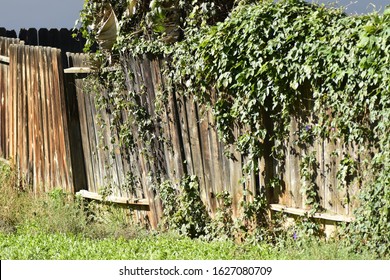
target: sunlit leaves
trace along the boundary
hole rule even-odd
[[[300,0],[277,1],[242,1],[224,21],[210,25],[210,15],[215,15],[216,0],[205,6],[203,1],[179,1],[189,17],[182,21],[183,40],[169,47],[165,46],[157,36],[155,41],[146,37],[121,34],[121,51],[135,54],[152,53],[163,54],[168,58],[171,71],[169,75],[172,88],[184,95],[190,95],[202,105],[210,106],[214,115],[220,138],[223,142],[235,145],[239,151],[255,162],[263,155],[264,143],[270,143],[273,156],[282,163],[285,149],[284,144],[289,134],[290,117],[297,117],[297,112],[307,107],[308,99],[312,103],[313,119],[310,137],[306,134],[300,135],[301,144],[308,144],[316,138],[338,138],[347,144],[358,144],[364,151],[375,151],[373,159],[369,165],[372,170],[367,178],[359,178],[363,183],[362,199],[365,207],[360,213],[365,218],[357,219],[355,230],[363,239],[355,239],[370,244],[374,250],[381,240],[381,230],[390,231],[386,208],[390,204],[388,199],[390,128],[390,16],[387,8],[382,16],[376,14],[348,17],[340,10],[330,9]],[[346,181],[351,174],[341,168],[339,180]],[[381,247],[382,253],[390,250],[390,245],[386,243],[385,248]],[[315,193],[310,193],[308,188],[306,196],[314,197]],[[305,170],[309,180],[312,170]],[[307,164],[314,168],[309,160]]]
[[[253,159],[260,157],[266,135],[272,135],[273,156],[283,160],[283,144],[289,130],[289,119],[296,114],[297,108],[304,108],[308,98],[312,99],[315,117],[311,137],[299,137],[303,141],[312,141],[316,137],[338,137],[344,142],[358,144],[365,150],[376,149],[376,155],[371,163],[373,170],[370,174],[373,179],[363,178],[363,195],[370,208],[362,213],[367,218],[356,224],[360,236],[367,235],[367,230],[378,230],[370,224],[385,220],[386,198],[369,195],[371,189],[382,193],[390,176],[386,171],[390,164],[388,157],[380,156],[388,153],[390,138],[389,112],[390,108],[389,74],[390,56],[390,18],[387,11],[381,16],[377,14],[348,17],[340,10],[331,9],[297,0],[275,2],[269,1],[250,5],[239,5],[226,21],[207,29],[200,29],[195,41],[190,37],[176,47],[179,51],[185,47],[191,50],[192,58],[184,58],[194,62],[183,65],[187,73],[191,73],[189,91],[202,100],[213,100],[212,105],[221,139],[229,143],[235,143],[238,150]],[[352,175],[341,168],[338,178],[342,186]],[[273,122],[272,131],[266,130],[264,111]],[[238,136],[233,133],[234,125],[243,128]],[[381,224],[382,228],[389,230],[389,224]],[[388,242],[385,250],[381,249],[382,253],[390,248]],[[183,57],[173,56],[178,62]],[[211,99],[211,92],[216,93]]]

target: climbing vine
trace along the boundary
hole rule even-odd
[[[126,1],[120,1],[114,6],[119,22],[119,29],[116,41],[109,55],[115,63],[115,56],[153,54],[164,57],[168,63],[168,74],[170,86],[180,94],[194,97],[196,101],[212,110],[221,142],[233,146],[249,160],[245,172],[258,172],[258,160],[264,156],[266,143],[270,144],[273,158],[283,167],[286,154],[286,144],[292,119],[306,115],[305,124],[299,130],[298,145],[306,149],[317,139],[332,141],[336,138],[346,145],[355,145],[359,148],[353,158],[346,154],[341,163],[337,178],[340,186],[348,186],[358,175],[361,185],[360,206],[355,214],[356,219],[349,227],[351,243],[357,248],[362,243],[382,256],[390,253],[390,189],[390,68],[390,10],[386,9],[382,16],[376,13],[360,16],[348,16],[339,9],[331,9],[322,5],[310,4],[300,0],[268,1],[157,1],[138,1],[136,7],[139,12],[130,17],[126,12]],[[314,211],[320,208],[319,199],[314,180],[318,167],[314,153],[302,154],[301,175],[304,182],[302,191],[306,198],[306,203]],[[93,14],[100,5],[87,0],[82,16],[83,33],[93,41],[94,32],[86,32],[95,19]],[[125,107],[136,115],[135,122],[150,122],[147,112],[135,113],[140,103],[136,106]],[[121,96],[106,103],[118,109],[128,96]],[[127,122],[122,131],[122,142],[132,138],[126,132]],[[185,181],[184,186],[191,186],[190,190],[196,185],[192,179]],[[113,78],[105,75],[104,80],[110,82]],[[364,166],[358,161],[360,157],[365,159]],[[235,127],[241,127],[239,133],[235,132]]]
[[[183,65],[177,75],[184,83],[184,92],[196,95],[200,101],[210,104],[214,114],[222,141],[233,143],[241,153],[250,155],[255,163],[261,155],[267,137],[271,137],[273,156],[282,162],[286,153],[284,139],[288,138],[291,119],[303,110],[309,111],[310,105],[314,116],[311,122],[299,137],[300,144],[310,145],[314,139],[339,139],[344,142],[359,145],[359,154],[370,162],[369,169],[363,176],[361,198],[365,205],[356,213],[359,217],[349,228],[360,237],[351,240],[362,241],[375,251],[380,247],[379,254],[387,254],[390,248],[389,237],[388,209],[389,163],[388,157],[390,128],[389,117],[389,41],[390,35],[389,22],[390,18],[388,9],[381,15],[375,14],[357,17],[348,17],[340,10],[334,10],[300,1],[265,1],[260,4],[238,6],[227,20],[207,29],[204,34],[193,37],[179,47],[179,55],[174,57],[175,65]],[[317,166],[310,154],[302,158],[301,175],[305,182],[303,191],[312,209],[318,209],[319,201],[312,178]],[[356,176],[358,163],[348,156],[342,160],[338,178],[341,186],[347,184]],[[235,126],[246,128],[236,137],[233,132]],[[267,128],[265,115],[270,116],[273,125]],[[189,48],[191,56],[182,56]],[[372,158],[367,151],[377,151]]]
[[[305,198],[305,204],[310,207],[310,214],[314,214],[319,210],[320,206],[320,200],[318,196],[317,185],[315,179],[317,176],[316,171],[318,170],[316,157],[314,153],[310,153],[310,154],[303,156],[301,163],[300,170],[303,185],[302,190],[303,197]]]
[[[176,230],[183,234],[187,235],[193,238],[203,236],[206,234],[210,220],[205,206],[200,198],[198,178],[195,176],[186,176],[181,179],[179,185],[175,187],[170,181],[164,181],[159,187],[160,196],[164,204],[164,213],[166,218],[164,220],[165,225],[171,229]]]

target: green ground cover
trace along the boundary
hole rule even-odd
[[[0,162],[0,259],[23,260],[138,260],[245,260],[311,259],[315,260],[328,259],[375,259],[376,255],[364,250],[358,253],[351,250],[343,240],[332,239],[327,241],[319,238],[309,238],[305,235],[291,236],[281,233],[279,238],[270,241],[257,239],[254,235],[244,241],[238,242],[223,236],[216,236],[212,239],[203,237],[191,238],[171,230],[151,231],[134,224],[127,214],[113,205],[90,203],[56,189],[46,194],[38,196],[27,189],[19,189],[18,184],[18,178],[12,168]]]
[[[284,247],[278,246],[274,247],[266,243],[250,244],[236,244],[231,241],[215,241],[209,242],[173,234],[150,234],[132,239],[118,238],[95,239],[88,237],[73,234],[36,232],[27,228],[12,234],[0,233],[0,259],[16,259],[29,260],[33,259],[52,260],[137,260],[143,259],[148,260],[258,260],[298,260],[303,259],[316,260],[373,259],[371,254],[350,254],[346,248],[340,248],[336,242],[307,242],[303,244],[289,244]]]

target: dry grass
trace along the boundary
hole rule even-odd
[[[60,189],[55,189],[48,193],[37,195],[33,193],[31,189],[27,188],[21,188],[19,182],[17,174],[14,168],[0,161],[0,231],[8,233],[15,232],[19,228],[28,228],[33,231],[35,229],[49,233],[55,233],[76,234],[98,239],[103,239],[109,237],[131,239],[142,233],[137,225],[132,224],[126,216],[123,210],[110,205],[94,203],[87,203],[82,199],[73,195],[65,193]]]
[[[13,167],[3,162],[0,162],[0,230],[7,232],[11,232],[15,230],[16,225],[20,223],[28,213],[32,203],[31,194],[26,190],[20,189],[19,186],[17,174]]]

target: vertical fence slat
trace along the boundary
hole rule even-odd
[[[199,122],[199,137],[201,144],[202,163],[203,167],[204,184],[203,188],[201,185],[201,196],[207,207],[209,210],[212,207],[210,197],[211,195],[209,191],[211,188],[213,180],[212,176],[213,176],[211,168],[212,160],[210,152],[210,144],[208,135],[208,131],[207,114],[204,118],[200,117]]]
[[[230,146],[230,152],[232,155],[233,160],[229,160],[230,166],[230,172],[231,176],[230,179],[230,183],[232,191],[231,190],[233,209],[233,214],[236,218],[240,216],[240,204],[243,198],[243,186],[241,183],[241,179],[243,175],[242,172],[243,163],[241,154],[237,150],[234,146]],[[239,134],[239,128],[235,127],[233,132],[235,137],[237,138]]]
[[[8,97],[8,106],[9,110],[7,112],[9,116],[8,126],[9,148],[9,156],[16,164],[16,157],[15,159],[16,153],[15,149],[16,137],[16,130],[17,126],[14,123],[16,119],[16,98],[15,89],[17,84],[15,66],[17,65],[16,56],[17,58],[15,46],[11,45],[9,51],[10,59],[10,63],[9,67],[10,71],[9,77],[10,81],[9,80]]]
[[[0,62],[0,156],[8,158],[7,151],[7,140],[6,121],[7,101],[8,81],[8,77],[9,65]],[[6,52],[5,48],[6,40],[0,37],[0,55],[4,56]],[[7,55],[8,57],[8,52]]]
[[[44,160],[45,156],[44,153],[44,145],[42,141],[44,132],[45,132],[43,124],[42,115],[42,103],[41,101],[42,97],[40,87],[40,83],[39,62],[39,51],[37,47],[31,47],[32,63],[32,76],[33,82],[32,93],[34,102],[33,103],[33,115],[34,125],[33,129],[34,135],[34,147],[35,155],[34,153],[35,165],[34,167],[35,179],[37,182],[35,187],[37,192],[42,192],[42,186],[44,183]]]
[[[35,123],[34,116],[36,109],[36,105],[35,100],[36,92],[34,92],[33,86],[34,80],[33,82],[32,71],[34,67],[32,63],[33,60],[31,51],[32,47],[28,46],[23,48],[24,53],[25,51],[26,59],[24,65],[26,73],[25,79],[26,89],[26,101],[27,121],[25,125],[27,134],[26,133],[25,141],[29,143],[27,153],[28,153],[27,162],[28,166],[27,173],[29,178],[29,182],[33,187],[36,192],[38,190],[37,186],[36,169],[36,163],[35,152],[36,148],[35,135]]]
[[[61,157],[61,166],[62,170],[61,173],[63,177],[62,180],[62,184],[67,187],[68,192],[74,192],[73,181],[73,172],[71,164],[71,159],[69,137],[68,124],[66,110],[65,93],[62,62],[62,57],[60,49],[52,49],[52,54],[56,62],[53,66],[54,70],[54,75],[56,78],[56,86],[58,94],[58,110],[59,124],[58,128],[61,141],[60,151]]]
[[[38,50],[40,84],[42,113],[43,137],[43,144],[45,153],[44,158],[44,181],[47,185],[51,183],[52,165],[52,146],[53,144],[50,139],[52,131],[51,130],[51,120],[50,122],[51,115],[51,111],[49,105],[50,91],[49,86],[48,75],[46,70],[48,66],[48,62],[43,48],[39,48]],[[45,190],[46,187],[42,188]]]
[[[19,102],[18,111],[19,116],[18,119],[18,126],[19,130],[18,137],[18,149],[20,157],[19,158],[19,166],[24,173],[25,177],[25,183],[29,184],[31,181],[30,174],[29,170],[30,170],[28,153],[30,144],[28,140],[28,98],[27,90],[28,86],[27,71],[28,64],[27,66],[26,48],[18,46],[18,55],[19,59],[18,64],[18,75],[21,79],[19,87],[20,91],[17,93]]]

